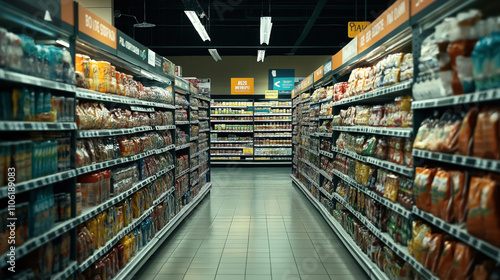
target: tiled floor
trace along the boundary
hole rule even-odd
[[[317,211],[297,188],[291,184],[290,168],[214,168],[212,174],[213,188],[210,195],[204,200],[167,240],[136,275],[134,279],[143,280],[154,279],[177,280],[224,280],[268,280],[321,280],[325,279],[346,280],[362,280],[368,278]]]

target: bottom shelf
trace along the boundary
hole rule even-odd
[[[312,194],[308,191],[306,187],[292,175],[290,175],[294,184],[298,186],[298,187],[323,216],[325,220],[330,226],[361,267],[371,279],[388,279],[386,275],[379,269],[357,245],[352,238],[352,237],[347,234],[339,223],[333,217],[319,201],[314,198]]]
[[[212,182],[208,182],[199,192],[197,196],[189,203],[183,207],[179,213],[161,230],[160,230],[152,240],[146,244],[144,248],[133,257],[125,267],[118,273],[114,279],[131,279],[156,251],[162,244],[165,240],[204,198],[209,193],[212,186]]]

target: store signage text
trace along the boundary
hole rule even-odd
[[[353,38],[355,37],[367,27],[370,23],[369,21],[354,21],[352,22],[348,22],[348,36],[349,38]]]
[[[132,43],[120,36],[119,39],[119,44],[124,48],[137,55],[138,56],[143,57],[141,54],[142,53],[140,49]],[[144,56],[145,59],[145,54]]]
[[[254,94],[254,78],[231,78],[231,94]]]
[[[81,5],[78,5],[78,19],[79,17],[78,27],[79,31],[98,41],[115,49],[117,48],[117,44],[116,40],[117,36],[117,31],[115,27],[109,24],[89,10]]]
[[[436,0],[411,0],[411,16],[413,16],[417,14],[435,1]]]
[[[321,65],[314,73],[314,82],[316,82],[317,81],[323,77],[323,65]]]
[[[328,61],[324,64],[323,65],[323,75],[328,74],[332,69],[332,61],[330,60]]]
[[[266,90],[265,93],[265,99],[277,99],[278,97],[278,90]]]
[[[352,39],[342,50],[342,64],[344,64],[348,61],[354,57],[358,54],[358,44],[357,39]]]

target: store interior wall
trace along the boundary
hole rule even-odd
[[[318,68],[318,66],[326,62],[332,56],[273,56],[265,57],[265,62],[256,62],[256,56],[225,56],[220,52],[223,61],[215,62],[211,56],[168,56],[168,54],[163,55],[177,65],[182,66],[182,77],[211,78],[211,95],[230,95],[230,84],[231,78],[254,78],[254,95],[264,95],[266,90],[268,90],[268,69],[295,69],[295,77],[306,77]]]
[[[114,25],[114,0],[76,0],[76,2],[78,2],[101,18],[107,22],[112,25]]]

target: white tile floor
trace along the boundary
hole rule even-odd
[[[368,278],[317,211],[297,188],[291,184],[290,168],[236,168],[214,168],[212,174],[213,188],[211,192],[148,261],[144,267],[137,273],[134,279],[203,280],[207,279],[250,280],[321,280],[325,279],[346,280],[362,280]]]

